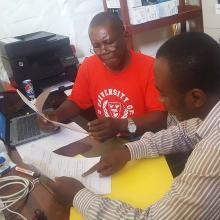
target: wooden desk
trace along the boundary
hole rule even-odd
[[[19,202],[14,206],[10,209],[15,210],[25,216],[28,220],[33,218],[35,209],[39,209],[43,211],[47,217],[48,220],[68,220],[69,218],[69,210],[64,207],[60,204],[53,198],[53,194],[50,193],[44,186],[40,184],[36,184],[34,190],[23,200]],[[28,167],[23,164],[20,157],[17,152],[16,150],[9,150],[9,155],[12,160],[17,164],[20,166],[28,168]],[[6,220],[9,220],[14,219],[12,220],[20,219],[15,215],[11,214],[7,211],[4,211],[5,216]],[[24,177],[33,180],[33,179],[26,175],[18,172],[13,169],[8,175],[16,175]]]
[[[67,209],[61,205],[54,199],[52,194],[41,184],[36,184],[34,189],[27,198],[17,203],[12,209],[17,211],[26,217],[28,220],[33,218],[35,209],[43,210],[48,220],[65,220],[69,219],[69,209]],[[0,110],[8,117],[23,114],[31,110],[27,107],[16,93],[4,93],[4,98],[0,99]],[[73,155],[74,153],[79,151],[79,148],[84,149],[85,152],[89,150],[92,147],[88,147],[90,141],[88,138],[84,141],[83,139],[81,144],[73,146],[68,146],[61,149],[60,153],[64,152],[65,155]],[[56,108],[65,100],[66,96],[64,93],[53,93],[48,99],[45,104],[46,104],[46,108],[51,107]],[[29,168],[23,164],[21,159],[18,153],[15,149],[8,148],[8,153],[10,157],[14,162],[20,166]],[[12,220],[20,219],[15,215],[11,214],[5,210],[4,214],[6,215],[5,218],[9,220],[14,219]],[[13,169],[8,175],[17,175],[22,176],[31,180],[29,176],[19,173]],[[87,118],[91,120],[94,116],[94,112],[91,109],[82,114],[89,116]],[[77,122],[81,121],[83,126],[87,122],[81,118],[77,118]],[[95,141],[91,141],[92,144]],[[74,149],[78,147],[78,150]],[[86,145],[83,143],[86,142]],[[81,147],[84,145],[85,147]]]
[[[42,210],[45,214],[49,220],[65,220],[69,219],[70,210],[65,208],[61,205],[53,198],[53,194],[48,191],[42,185],[38,184],[28,198],[22,202],[19,202],[16,208],[19,207],[18,211],[29,219],[33,217],[34,210],[37,208]],[[109,140],[103,143],[98,142],[88,137],[80,140],[74,143],[70,144],[55,151],[55,153],[62,155],[69,156],[74,156],[80,154],[86,157],[90,157],[99,156],[102,154],[112,150],[113,149],[118,148],[123,145],[126,141],[120,138],[116,137]],[[17,150],[11,150],[9,155],[13,160],[19,164],[22,163],[20,158],[16,151]],[[157,161],[164,165],[160,168],[165,171],[164,173],[169,173],[163,185],[167,186],[167,182],[171,182],[171,176],[169,172],[167,172],[167,165],[165,170],[165,162]],[[161,179],[161,174],[159,178],[152,177],[152,168],[147,169],[146,163],[145,165],[146,171],[150,172],[150,178],[147,183],[152,182],[150,179]],[[158,170],[155,172],[159,174],[159,167],[155,167],[156,163],[152,163],[153,167]],[[156,192],[154,196],[154,194],[149,197],[153,198],[155,195],[158,200],[158,194]],[[14,170],[9,174],[14,174],[21,175],[18,173]],[[118,197],[114,193],[118,190],[114,190],[113,199]],[[145,173],[145,180],[149,179],[148,178]],[[11,215],[8,219],[14,219]],[[139,177],[134,179],[140,179],[140,174]]]
[[[67,209],[60,204],[54,199],[52,194],[41,184],[36,184],[35,188],[28,197],[14,206],[13,209],[25,216],[28,220],[33,218],[35,209],[39,209],[43,211],[47,217],[48,220],[69,220],[69,209]],[[78,154],[82,154],[87,157],[91,157],[98,156],[105,152],[112,150],[113,148],[117,148],[125,142],[125,141],[119,138],[114,138],[104,143],[101,143],[90,138],[91,137],[87,137],[83,139],[67,146],[63,147],[55,152],[62,155],[69,156],[73,156]],[[9,155],[14,162],[21,166],[26,166],[23,165],[20,157],[15,149],[9,149]],[[18,98],[17,102],[13,102],[13,94],[10,94],[10,102],[4,102],[7,103],[16,103],[19,105],[15,108],[10,107],[10,109],[15,109],[19,111],[22,109],[22,104]],[[17,216],[10,214],[6,211],[6,220],[13,219],[18,219]],[[82,120],[82,118],[78,118],[77,121],[81,126],[85,128],[86,120]],[[12,170],[8,175],[16,175],[23,176],[29,178],[28,176],[22,175],[14,170]],[[5,112],[7,110],[7,106],[1,103],[0,104],[0,108],[4,108]],[[91,115],[89,115],[89,119],[91,120]],[[14,94],[14,98],[16,98],[16,94]],[[14,112],[6,112],[11,114]]]
[[[36,184],[34,189],[27,198],[15,205],[12,209],[17,211],[23,215],[28,219],[33,219],[35,209],[41,209],[45,214],[49,220],[69,220],[69,209],[67,209],[60,204],[54,199],[52,194],[41,184]],[[104,143],[97,142],[89,137],[83,139],[67,146],[61,148],[55,152],[62,155],[69,156],[73,156],[79,154],[81,154],[87,157],[99,156],[104,152],[111,150],[118,147],[124,143],[125,141],[119,138],[114,138]],[[29,168],[23,164],[20,157],[15,149],[9,149],[9,155],[12,160],[17,164],[23,167]],[[8,175],[17,175],[22,176],[26,178],[31,178],[24,174],[24,175],[13,170]],[[16,219],[15,215],[9,214],[8,211],[4,212],[6,216],[6,220],[12,219]]]

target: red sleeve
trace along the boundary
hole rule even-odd
[[[78,71],[76,79],[71,93],[69,97],[68,98],[69,100],[74,102],[82,109],[86,109],[92,106],[93,104],[91,99],[89,87],[90,87],[89,82],[89,73],[87,61],[85,60],[81,65]]]
[[[145,101],[148,112],[157,111],[166,111],[166,110],[163,104],[159,102],[158,97],[159,97],[159,93],[155,86],[154,76],[153,67],[153,63],[150,69],[149,68],[148,79],[146,91],[146,97]]]

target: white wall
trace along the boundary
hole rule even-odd
[[[140,51],[145,54],[155,57],[156,53],[159,48],[166,40],[172,36],[172,31],[171,27],[165,27],[157,29],[133,35],[133,39],[134,45],[135,50]]]
[[[90,56],[90,44],[87,31],[89,22],[94,15],[103,10],[103,5],[102,0],[0,0],[0,38],[12,37],[24,34],[35,32],[41,30],[64,35],[69,36],[71,43],[75,45],[77,52],[77,57],[81,60],[86,56]],[[167,39],[171,36],[171,27],[166,27],[164,28],[156,29],[151,31],[135,35],[134,38],[134,45],[136,50],[139,50],[143,53],[154,56],[159,46]],[[5,79],[6,76],[0,62],[0,79]]]
[[[88,54],[89,49],[90,45],[87,33],[88,25],[92,17],[98,12],[103,11],[103,7],[102,0],[15,0],[0,0],[0,38],[10,37],[38,31],[42,30],[64,35],[69,36],[72,44],[76,45],[79,56],[84,56]]]
[[[217,0],[212,0],[206,1],[208,0],[202,0],[203,12],[204,30],[206,33],[213,37],[216,41],[220,43],[220,12],[216,13],[216,8]]]
[[[94,15],[103,10],[102,0],[0,0],[0,39],[8,37],[12,37],[20,35],[34,32],[42,30],[63,35],[69,36],[71,43],[76,46],[77,54],[78,58],[83,57],[90,55],[89,51],[90,47],[90,43],[88,37],[87,31],[89,22]],[[0,64],[0,79],[7,80],[7,75],[4,71],[1,62]]]

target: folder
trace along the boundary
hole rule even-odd
[[[119,200],[129,204],[136,208],[146,208],[153,204],[162,198],[164,194],[168,191],[172,183],[173,178],[166,161],[164,157],[158,157],[160,158],[146,159],[136,161],[132,161],[128,162],[126,166],[121,170],[112,176],[112,190],[111,194],[105,196],[115,200]],[[76,209],[71,208],[70,213],[70,220],[82,220],[84,219]]]

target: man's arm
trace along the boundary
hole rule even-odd
[[[67,99],[55,110],[54,114],[55,113],[57,117],[57,120],[60,122],[70,122],[73,118],[79,114],[80,110],[80,109],[77,104],[74,103],[74,102]]]
[[[153,157],[157,157],[162,155],[166,155],[177,152],[186,152],[193,149],[198,140],[196,133],[202,121],[197,118],[192,118],[194,119],[187,120],[180,123],[175,126],[172,126],[165,130],[162,130],[154,134],[154,133],[150,132],[146,132],[139,141],[131,142],[126,144],[129,149],[131,156],[131,160],[135,160],[145,158]]]
[[[101,197],[88,190],[78,181],[72,178],[64,177],[57,178],[55,182],[51,183],[51,186],[55,193],[58,199],[69,207],[72,205],[79,210],[84,217],[89,220],[105,219],[120,220],[173,220],[210,219],[219,219],[219,160],[219,138],[216,134],[216,138],[208,141],[202,141],[197,145],[194,153],[190,157],[182,174],[175,179],[171,188],[162,199],[153,205],[145,209],[135,208],[123,202]],[[145,199],[145,197],[140,199]]]
[[[97,119],[88,123],[89,130],[91,136],[98,140],[104,140],[112,137],[120,133],[123,135],[124,134],[129,135],[128,128],[128,120],[126,119],[121,119],[109,118],[105,117],[103,118]],[[160,130],[166,128],[167,120],[167,112],[157,111],[153,112],[148,113],[141,117],[133,119],[137,127],[137,129],[136,134],[140,135],[147,131],[150,131],[155,132]]]
[[[45,115],[51,120],[65,123],[70,122],[73,118],[79,114],[80,108],[73,102],[67,99],[55,110],[47,112],[45,112]],[[50,122],[41,117],[39,117],[37,121],[39,126],[43,131],[48,132],[57,128],[56,127]]]
[[[102,175],[105,176],[111,175],[119,170],[130,160],[136,160],[144,158],[157,157],[161,155],[165,155],[170,154],[176,152],[185,152],[193,149],[195,145],[199,140],[196,135],[196,132],[201,123],[201,119],[194,118],[180,123],[176,126],[171,126],[170,128],[156,133],[148,132],[145,133],[140,140],[128,143],[123,147],[113,151],[109,152],[106,154],[102,155],[100,161],[87,171],[84,175],[87,175],[95,171],[96,171]]]
[[[137,131],[136,133],[140,135],[148,131],[155,132],[159,131],[166,128],[167,126],[167,112],[163,111],[153,111],[155,112],[150,112],[143,116],[138,118],[133,119],[137,127]]]
[[[123,202],[99,197],[83,187],[75,196],[73,202],[73,206],[77,208],[88,220],[102,219],[127,220],[135,220],[133,219],[142,220],[173,220],[210,219],[219,219],[220,214],[216,211],[219,210],[219,161],[219,136],[217,135],[211,140],[201,141],[195,146],[195,150],[188,160],[185,168],[182,174],[175,178],[171,188],[162,199],[153,205],[145,209],[141,209],[135,208]]]
[[[205,162],[203,158],[194,158],[194,161],[191,160],[187,165],[185,170],[179,177],[175,179],[169,192],[159,201],[153,205],[145,209],[135,208],[121,201],[113,200],[106,198],[102,198],[94,194],[85,188],[78,192],[74,198],[73,202],[73,206],[79,210],[85,217],[85,219],[92,220],[100,219],[129,220],[173,220],[180,219],[184,220],[199,219],[216,219],[214,217],[219,205],[218,197],[217,195],[219,190],[217,182],[219,182],[216,173],[213,169],[211,173],[200,173],[201,169],[196,173],[191,172],[196,163],[198,163],[202,170],[205,166],[201,164]],[[148,198],[142,197],[143,200]]]
[[[99,219],[130,220],[137,219],[162,220],[185,219],[183,220],[198,219],[215,219],[214,217],[219,205],[219,199],[218,195],[219,187],[219,141],[212,141],[206,142],[202,141],[197,144],[195,151],[190,157],[182,174],[176,178],[169,192],[158,202],[146,209],[141,209],[135,208],[123,202],[100,197],[86,189],[84,187],[79,181],[69,178],[59,178],[59,184],[54,184],[53,187],[59,197],[66,200],[70,206],[71,198],[73,199],[73,206],[77,208],[85,217],[86,219],[93,220]],[[170,144],[167,137],[172,136],[174,140],[172,144],[181,144],[193,148],[198,141],[195,140],[195,132],[201,122],[199,119],[192,119],[180,124],[179,129],[175,126],[168,129],[166,134],[162,135],[159,139],[160,133],[157,137],[165,146]],[[130,158],[128,152],[128,148],[124,147],[118,151],[126,156],[120,155],[116,156],[114,151],[114,157],[112,157],[118,164],[121,157],[126,163]],[[145,141],[141,140],[128,147],[130,148],[140,148],[138,144]],[[155,155],[154,150],[150,150],[147,155],[150,156]],[[109,160],[106,161],[102,161],[103,165],[109,169],[108,164],[103,164]],[[144,138],[150,138],[145,136]],[[178,129],[180,133],[177,132]],[[214,218],[209,218],[211,216]]]

